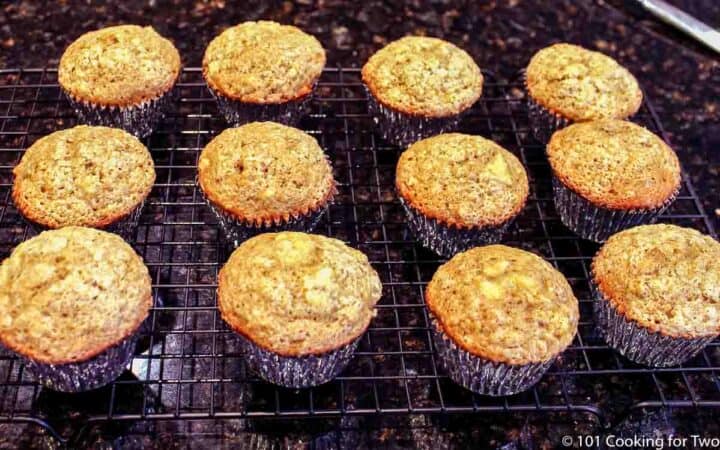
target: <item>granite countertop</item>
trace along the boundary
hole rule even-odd
[[[655,105],[686,170],[700,194],[704,205],[718,229],[720,209],[720,57],[635,8],[632,1],[564,0],[504,0],[481,2],[442,0],[413,0],[405,2],[323,0],[234,2],[219,0],[193,1],[133,0],[111,3],[99,2],[61,1],[51,7],[35,1],[20,0],[0,7],[0,68],[55,66],[64,48],[82,33],[108,25],[123,23],[149,24],[176,43],[186,66],[200,66],[203,49],[211,38],[227,27],[246,20],[267,19],[294,24],[317,36],[328,50],[328,65],[359,67],[376,50],[388,42],[407,34],[425,34],[448,39],[468,50],[481,66],[506,79],[514,77],[535,51],[553,42],[568,41],[604,52],[616,58],[634,73]],[[532,447],[543,446],[526,443],[529,435],[543,435],[542,420],[521,423],[510,432],[491,423],[467,430],[464,443],[473,442],[479,432],[502,448]],[[720,3],[715,0],[671,0],[677,5],[714,27],[720,27]],[[385,431],[368,442],[403,443],[399,436]],[[431,427],[428,432],[430,446],[438,443],[437,428]],[[11,434],[3,432],[0,444],[16,442]],[[452,435],[446,445],[457,444],[457,435]],[[139,431],[140,441],[147,432]]]

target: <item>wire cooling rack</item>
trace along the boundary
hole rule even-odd
[[[334,68],[325,70],[310,112],[300,126],[317,138],[332,160],[339,189],[336,203],[329,208],[317,231],[345,241],[366,253],[383,281],[383,294],[373,321],[349,367],[334,381],[314,389],[292,390],[271,386],[246,371],[235,337],[218,317],[215,294],[217,273],[231,251],[221,243],[218,226],[195,187],[196,160],[203,146],[226,126],[205,87],[199,68],[184,69],[175,110],[145,142],[152,151],[158,176],[133,244],[144,258],[153,276],[154,304],[130,370],[108,387],[86,394],[56,394],[40,388],[11,353],[0,349],[0,421],[31,421],[50,428],[71,419],[86,423],[121,420],[290,417],[295,418],[420,413],[526,412],[583,412],[595,414],[604,425],[637,407],[720,407],[720,343],[716,342],[682,367],[649,369],[631,363],[607,347],[593,327],[588,280],[589,263],[598,246],[577,238],[561,224],[553,208],[549,168],[543,156],[543,146],[530,135],[520,82],[500,82],[488,73],[482,99],[463,120],[462,130],[494,139],[520,157],[531,177],[531,193],[527,206],[508,232],[505,243],[538,252],[567,276],[580,302],[581,318],[578,335],[568,350],[533,389],[515,396],[496,398],[475,395],[455,385],[446,376],[433,353],[422,292],[442,260],[416,243],[406,229],[403,213],[393,188],[394,170],[400,150],[381,140],[374,130],[357,69]],[[14,209],[10,198],[12,170],[26,148],[43,135],[77,123],[58,87],[55,69],[8,69],[0,71],[0,257],[6,257],[14,246],[35,234]],[[687,180],[677,200],[661,220],[693,227],[713,235],[712,226]],[[650,103],[646,101],[635,120],[665,136]]]

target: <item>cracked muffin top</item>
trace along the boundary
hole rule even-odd
[[[482,95],[483,78],[480,69],[469,54],[455,45],[437,38],[411,36],[402,38],[389,44],[371,56],[362,69],[362,80],[376,99],[385,106],[403,113],[428,117],[445,117],[458,114],[472,106]]]
[[[642,103],[642,93],[634,76],[609,56],[571,44],[560,43],[540,50],[531,59],[526,71],[526,87],[533,100],[548,110],[577,122],[605,118],[625,119],[636,113]]]
[[[338,240],[318,235],[295,232],[261,234],[242,243],[233,253],[219,274],[218,304],[222,317],[230,327],[264,349],[286,356],[319,355],[339,348],[350,343],[365,331],[375,313],[374,307],[381,296],[382,288],[378,275],[369,263],[365,254],[346,245]]]
[[[514,155],[497,144],[483,137],[456,133],[448,133],[421,140],[410,146],[400,157],[396,172],[396,187],[401,197],[411,206],[426,216],[460,227],[470,227],[501,224],[518,214],[524,206],[528,195],[529,187],[527,175],[522,164]]]
[[[520,249],[499,245],[491,245],[475,248],[458,254],[439,268],[426,288],[426,301],[429,309],[438,321],[441,329],[460,347],[473,354],[493,361],[520,365],[548,361],[563,351],[570,345],[576,333],[579,317],[578,302],[564,276],[539,256]]]
[[[203,74],[210,88],[227,97],[247,103],[268,104],[281,103],[301,98],[309,94],[321,74],[326,62],[325,52],[319,41],[314,37],[293,26],[279,24],[271,21],[243,22],[227,29],[211,41],[206,50],[203,59]]]
[[[153,160],[147,148],[135,137],[120,129],[96,126],[79,126],[55,132],[36,141],[24,154],[20,162],[14,169],[13,200],[20,211],[27,218],[48,228],[57,228],[71,225],[97,227],[107,226],[127,216],[145,200],[149,194],[156,177]]]
[[[236,128],[226,129],[216,137],[203,149],[198,162],[198,181],[203,192],[211,203],[236,218],[258,224],[268,224],[286,221],[293,217],[303,216],[322,207],[333,198],[336,189],[331,166],[322,149],[314,138],[298,129],[271,122],[255,122]]]
[[[62,364],[85,361],[113,346],[134,333],[147,316],[152,303],[150,275],[142,260],[129,245],[116,235],[95,229],[78,227],[67,227],[57,230],[47,231],[18,245],[12,253],[0,266],[0,342],[11,350],[36,361],[48,364]]]
[[[592,267],[593,279],[599,291],[623,316],[645,328],[671,337],[694,338],[714,336],[720,333],[720,243],[696,230],[667,224],[655,224],[634,227],[611,236],[593,259]]]
[[[613,209],[650,209],[659,207],[675,196],[680,187],[681,173],[679,161],[674,151],[660,138],[643,127],[627,121],[607,119],[573,124],[554,133],[547,147],[547,155],[554,174],[566,186],[576,193],[594,204]]]
[[[157,98],[171,89],[179,77],[181,66],[180,56],[172,42],[162,37],[151,27],[142,27],[135,25],[122,25],[104,28],[84,34],[70,45],[62,55],[58,70],[58,80],[63,89],[77,100],[109,106],[121,106],[136,105],[145,101]]]

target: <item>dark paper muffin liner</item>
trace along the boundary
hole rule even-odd
[[[306,388],[322,384],[330,381],[334,378],[348,365],[354,354],[360,340],[361,336],[355,339],[350,343],[339,348],[323,354],[292,357],[281,356],[265,349],[239,334],[240,345],[246,362],[249,368],[263,379],[274,384],[290,388]]]
[[[218,220],[223,236],[228,243],[234,247],[238,246],[244,241],[258,234],[285,231],[293,231],[310,232],[314,230],[321,219],[328,205],[332,204],[332,198],[327,202],[317,209],[306,214],[291,217],[286,221],[259,224],[252,222],[238,219],[213,204],[204,194],[201,188],[198,186],[199,191],[203,197],[206,203]]]
[[[456,345],[452,338],[444,332],[436,318],[430,312],[431,331],[436,351],[440,362],[454,382],[475,393],[493,396],[501,396],[512,395],[529,389],[538,382],[553,363],[555,357],[545,362],[518,365],[495,362],[468,352]]]
[[[500,242],[504,234],[514,218],[498,226],[491,226],[471,228],[458,228],[444,224],[432,218],[427,217],[407,203],[401,196],[400,201],[406,213],[408,226],[413,235],[421,242],[423,246],[448,259],[458,253],[477,246],[491,244]]]
[[[530,128],[534,137],[541,143],[546,144],[554,132],[571,124],[572,121],[547,109],[535,101],[532,97],[527,87],[525,79],[525,74],[523,71],[523,79],[527,101],[528,115]]]
[[[138,229],[141,215],[147,200],[144,200],[127,215],[112,223],[102,228],[105,231],[117,234],[127,241],[131,241],[135,238],[137,229]],[[52,229],[33,221],[25,217],[26,222],[31,226],[36,233]]]
[[[383,139],[404,149],[415,142],[428,137],[456,130],[459,126],[462,113],[453,116],[440,118],[433,118],[411,115],[399,112],[383,105],[377,101],[366,85],[365,87],[368,98],[368,106],[369,112],[377,126]]]
[[[592,285],[595,298],[594,307],[595,318],[598,329],[605,339],[608,345],[630,360],[643,365],[654,367],[676,366],[693,357],[717,337],[683,338],[667,336],[647,329],[627,318],[615,308],[613,304],[605,298],[593,281]]]
[[[217,102],[218,109],[228,123],[235,126],[258,121],[271,121],[290,126],[297,125],[308,109],[313,96],[314,88],[310,93],[299,99],[276,104],[263,104],[249,103],[236,100],[226,96],[216,91],[208,86],[210,92]]]
[[[637,225],[653,223],[667,208],[675,199],[678,194],[677,190],[661,207],[650,209],[616,210],[595,206],[565,186],[557,177],[553,175],[553,193],[555,208],[558,213],[563,224],[582,238],[601,243],[607,240],[611,235],[623,230]]]
[[[87,361],[56,365],[40,363],[24,357],[25,365],[29,372],[45,387],[54,390],[64,392],[80,392],[95,389],[108,384],[118,378],[132,360],[137,340],[137,333]]]
[[[120,128],[140,138],[146,137],[151,134],[170,109],[175,99],[175,89],[174,87],[156,98],[148,100],[136,105],[121,107],[95,104],[74,98],[69,92],[63,90],[72,108],[83,124],[92,125],[97,125]]]

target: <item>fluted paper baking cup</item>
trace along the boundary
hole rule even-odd
[[[126,339],[89,360],[75,363],[61,364],[56,365],[40,363],[28,358],[23,357],[27,369],[42,385],[50,389],[63,392],[80,392],[98,388],[110,383],[119,377],[131,361],[137,340],[137,333]]]
[[[208,86],[210,92],[217,102],[218,109],[228,123],[235,126],[258,121],[271,121],[290,126],[297,125],[305,113],[313,96],[314,88],[310,93],[299,99],[288,101],[283,103],[271,104],[260,104],[243,102],[226,96],[214,90]]]
[[[555,360],[555,357],[545,362],[516,365],[499,362],[495,362],[468,352],[456,345],[452,338],[445,333],[435,317],[430,312],[431,331],[436,351],[440,362],[447,372],[448,376],[456,383],[475,393],[493,396],[501,396],[512,395],[529,389],[539,381]]]
[[[200,187],[197,187],[209,208],[217,218],[223,236],[230,245],[236,247],[249,238],[259,234],[284,231],[293,231],[310,232],[314,230],[321,219],[328,205],[332,203],[332,196],[327,202],[316,209],[304,215],[300,215],[292,216],[287,220],[257,224],[258,223],[238,219],[213,204],[205,195]]]
[[[655,367],[664,367],[678,365],[693,357],[717,337],[683,338],[669,336],[646,329],[639,324],[627,318],[617,310],[613,304],[604,297],[593,280],[592,285],[595,298],[594,309],[596,324],[608,345],[630,360],[640,364]]]
[[[360,340],[361,336],[355,339],[350,343],[339,348],[319,355],[310,355],[294,357],[282,356],[262,348],[243,336],[239,334],[240,344],[246,362],[249,368],[263,379],[274,384],[290,388],[305,388],[323,384],[332,380],[347,366],[354,354]]]
[[[660,207],[651,209],[609,209],[594,205],[580,196],[564,185],[562,181],[553,175],[553,200],[555,204],[555,208],[563,224],[582,238],[597,242],[605,242],[609,237],[618,232],[635,226],[655,222],[660,214],[667,209],[677,196],[678,190]]]
[[[75,98],[67,91],[63,90],[72,108],[83,124],[104,126],[120,128],[140,138],[150,135],[155,129],[166,113],[170,110],[175,98],[175,87],[157,97],[135,105],[122,107],[118,106],[110,106],[95,104]]]
[[[546,144],[554,132],[571,124],[572,121],[547,109],[535,101],[532,97],[527,87],[525,72],[523,72],[523,82],[525,87],[526,101],[528,111],[529,125],[533,135],[541,143]]]
[[[459,228],[444,224],[432,218],[426,216],[408,204],[401,196],[400,201],[406,213],[408,226],[413,235],[421,242],[423,246],[448,259],[458,253],[480,245],[486,245],[500,242],[503,236],[513,219],[509,220],[501,225],[470,228]]]
[[[447,117],[437,118],[430,118],[402,113],[387,107],[377,101],[366,85],[365,88],[368,98],[368,110],[378,128],[383,139],[404,149],[413,143],[422,139],[442,133],[457,130],[463,113]]]

